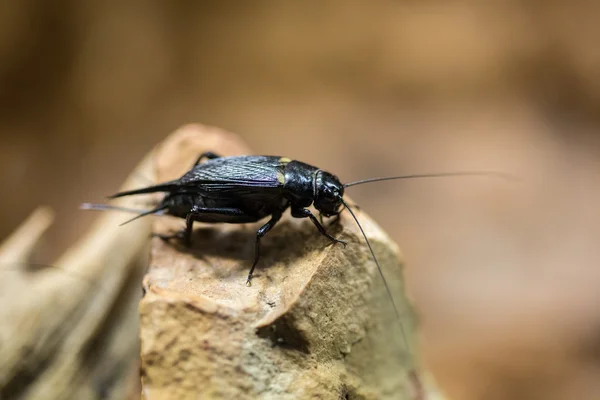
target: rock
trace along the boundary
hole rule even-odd
[[[395,314],[379,273],[357,226],[349,213],[324,221],[331,234],[348,242],[348,246],[333,245],[317,231],[310,221],[293,219],[287,211],[281,222],[263,238],[261,256],[251,287],[244,285],[254,252],[255,232],[262,223],[241,225],[195,223],[192,248],[186,249],[177,239],[167,243],[158,238],[153,238],[150,265],[143,284],[146,293],[140,304],[141,330],[142,394],[145,399],[296,399],[303,398],[342,399],[421,399],[413,339],[414,316],[403,290],[401,254],[397,246],[363,211],[355,210],[383,269],[402,319],[401,324]],[[250,154],[249,150],[236,135],[213,128],[190,124],[182,128],[164,141],[155,154],[157,181],[177,178],[190,168],[198,154],[209,150],[223,155]],[[156,218],[155,231],[165,233],[181,229],[185,221],[175,218]]]

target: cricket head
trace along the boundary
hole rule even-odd
[[[322,214],[328,217],[339,214],[343,203],[342,199],[344,194],[344,186],[336,176],[325,171],[320,170],[315,174],[314,187],[314,207]]]

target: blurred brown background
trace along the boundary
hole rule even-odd
[[[96,2],[24,0],[0,2],[0,227],[0,238],[7,236],[38,204],[49,204],[59,212],[45,259],[49,260],[80,235],[95,215],[77,210],[82,201],[100,201],[115,190],[143,155],[171,131],[187,121],[215,125],[241,134],[257,153],[283,155],[321,166],[346,181],[380,175],[470,169],[495,169],[516,173],[526,180],[516,185],[492,179],[464,178],[375,184],[354,188],[349,194],[397,240],[406,256],[409,288],[422,315],[424,360],[453,399],[600,399],[600,251],[596,248],[600,230],[600,137],[597,133],[600,122],[600,3],[587,1],[372,1],[234,2],[228,1]]]

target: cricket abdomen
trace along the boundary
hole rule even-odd
[[[238,199],[222,199],[208,198],[198,194],[184,193],[169,194],[162,203],[167,206],[167,214],[184,219],[190,214],[194,214],[194,221],[213,223],[244,223],[255,222],[273,214],[275,211],[287,208],[288,204],[287,200],[279,198],[268,201],[256,202],[241,201]]]
[[[167,206],[167,214],[173,216],[185,219],[195,205],[199,206],[204,207],[204,202],[201,196],[194,194],[172,194],[165,197],[163,204]]]

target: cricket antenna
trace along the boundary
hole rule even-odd
[[[509,180],[518,180],[518,177],[505,173],[493,171],[457,171],[459,172],[436,173],[418,174],[406,175],[402,176],[382,177],[365,179],[344,184],[344,188],[367,183],[391,180],[393,180],[423,178],[437,177],[460,176],[493,176]]]
[[[141,210],[103,204],[82,203],[80,208],[86,210],[95,210],[104,211],[111,210],[120,211],[138,214],[134,217],[120,224],[122,226],[142,217],[153,214],[160,215],[160,211],[163,211],[169,207],[165,205],[162,205],[154,209],[148,210]]]
[[[396,315],[400,324],[400,327],[403,339],[406,348],[410,353],[410,349],[404,327],[402,323],[401,316],[395,303],[386,279],[380,266],[370,243],[364,231],[355,214],[345,201],[342,199],[340,199],[342,203],[345,207],[350,213],[358,226],[366,242],[369,249],[372,257],[377,267],[379,273],[382,279],[388,296],[393,306]]]

